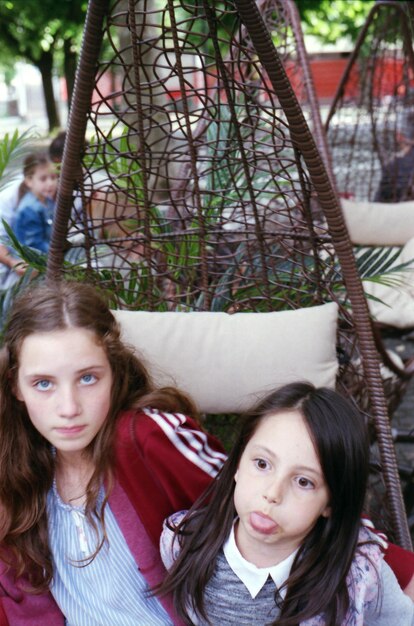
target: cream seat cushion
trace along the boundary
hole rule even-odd
[[[157,386],[174,385],[190,394],[201,412],[210,413],[240,412],[249,408],[264,394],[286,383],[299,380],[307,380],[318,386],[334,387],[338,365],[336,353],[337,304],[328,303],[324,305],[298,310],[264,313],[236,313],[196,312],[192,313],[124,311],[118,310],[113,312],[120,324],[123,340],[133,347],[146,364],[153,379]]]
[[[414,237],[414,201],[408,201],[396,203],[387,203],[356,201],[348,199],[340,199],[346,224],[351,240],[354,244],[367,245],[394,246],[402,246]]]
[[[405,270],[394,273],[393,277],[399,280],[400,284],[391,286],[364,280],[363,285],[366,294],[374,298],[368,298],[368,305],[373,318],[380,323],[398,328],[405,329],[414,328],[414,238],[412,238],[401,248],[401,252],[394,262],[395,267],[401,264],[406,264]]]
[[[394,265],[406,263],[408,268],[396,275],[401,284],[392,286],[363,280],[364,291],[368,296],[368,305],[373,318],[380,323],[402,329],[414,327],[414,200],[396,203],[359,202],[347,199],[341,199],[343,213],[352,243],[365,246],[402,247],[399,257],[395,260]],[[410,271],[408,264],[413,265]]]

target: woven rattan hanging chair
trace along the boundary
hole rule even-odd
[[[327,118],[326,127],[338,192],[345,197],[351,196],[358,200],[397,202],[414,199],[414,90],[413,9],[410,2],[383,1],[375,3],[368,16],[338,87]]]
[[[404,247],[396,263],[411,261],[414,255],[414,206],[409,201],[414,201],[414,93],[413,8],[409,2],[384,1],[375,3],[367,18],[339,85],[326,121],[327,138],[336,187],[341,198],[352,240],[359,245]],[[410,332],[414,327],[414,313],[411,314],[414,286],[411,290],[411,275],[404,274],[407,295],[398,296],[390,292],[391,298],[387,302],[387,293],[377,295],[392,307],[387,309],[371,303],[381,332],[403,333]]]
[[[330,108],[325,125],[328,146],[329,160],[352,240],[357,245],[356,254],[376,254],[378,258],[392,257],[400,251],[395,260],[395,265],[413,260],[414,229],[409,217],[414,215],[414,207],[407,202],[414,200],[414,95],[413,8],[411,2],[381,1],[373,6],[360,33],[354,50],[350,57]],[[379,301],[370,300],[370,307],[375,319],[375,333],[379,350],[384,355],[384,337],[403,337],[414,328],[414,300],[410,286],[411,278],[410,273],[401,273],[401,279],[405,286],[391,289],[378,285],[369,285],[368,289]],[[406,500],[410,510],[413,506],[413,468],[409,464],[400,471],[407,477]],[[412,428],[394,430],[395,441],[410,444],[414,442]],[[406,363],[406,369],[410,370],[410,363]]]
[[[67,275],[87,280],[109,290],[117,307],[161,311],[268,311],[303,308],[334,300],[339,305],[340,319],[337,344],[339,363],[338,388],[353,397],[375,426],[385,484],[388,527],[396,541],[407,548],[411,545],[390,429],[386,396],[366,302],[339,206],[323,162],[294,91],[255,1],[195,2],[144,0],[108,3],[90,0],[62,167],[56,215],[48,261],[48,280],[55,280]],[[388,378],[387,400],[399,394],[401,380]],[[261,12],[276,25],[278,2]],[[69,232],[72,245],[69,262],[63,259]]]

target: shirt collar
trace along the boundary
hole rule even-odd
[[[281,562],[274,566],[270,567],[259,568],[245,559],[241,554],[236,544],[233,524],[230,534],[223,547],[223,552],[228,564],[237,577],[241,580],[248,590],[253,600],[263,587],[270,575],[278,589],[281,587],[288,577],[295,557],[298,551],[296,550]],[[286,593],[286,587],[279,592],[283,599]]]

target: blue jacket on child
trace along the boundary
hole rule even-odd
[[[42,252],[48,252],[52,226],[52,222],[55,205],[55,202],[48,198],[43,203],[31,192],[27,192],[21,200],[17,208],[16,214],[14,219],[13,230],[20,243],[34,248]]]

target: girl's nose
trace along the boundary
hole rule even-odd
[[[280,480],[275,479],[270,481],[264,490],[263,495],[264,499],[271,504],[281,504],[283,497],[283,486]]]
[[[76,417],[80,412],[80,406],[77,395],[76,391],[72,388],[68,388],[66,389],[62,389],[59,396],[58,409],[59,415],[62,417],[69,418]]]

